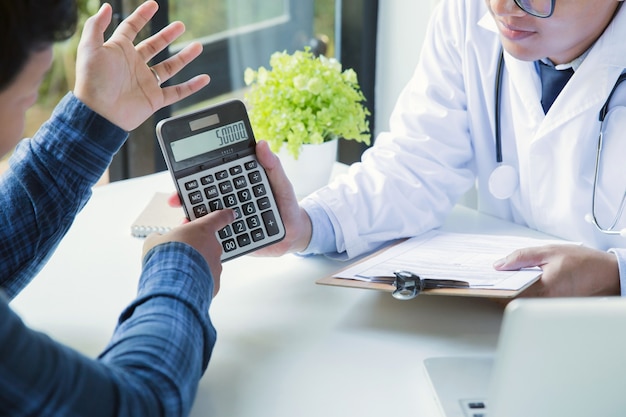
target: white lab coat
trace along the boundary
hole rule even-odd
[[[534,63],[520,61],[505,53],[506,66],[502,87],[502,123],[503,160],[519,171],[519,188],[510,200],[497,200],[488,190],[488,178],[496,166],[494,126],[495,80],[500,43],[495,25],[483,1],[443,0],[431,19],[420,61],[412,78],[401,94],[390,120],[390,131],[379,134],[373,147],[364,153],[361,163],[354,164],[348,174],[310,196],[304,207],[317,204],[328,214],[335,232],[337,251],[351,257],[367,252],[390,240],[418,235],[440,225],[461,196],[475,184],[478,190],[478,209],[482,212],[519,223],[544,232],[603,250],[616,248],[623,269],[626,256],[626,239],[602,234],[583,218],[590,213],[594,167],[599,130],[598,114],[617,78],[626,68],[626,7],[622,7],[600,39],[596,43],[545,116],[540,104],[541,85]],[[607,139],[602,165],[610,170],[609,181],[600,181],[596,212],[601,222],[607,223],[617,210],[626,186],[626,106],[626,86],[624,82],[612,101],[616,114],[609,117],[613,132]]]

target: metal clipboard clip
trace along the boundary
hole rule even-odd
[[[393,297],[400,300],[409,300],[414,298],[424,290],[428,289],[445,288],[469,288],[469,283],[464,281],[445,279],[437,279],[421,278],[417,275],[409,271],[401,270],[393,271],[394,277],[380,276],[371,278],[371,282],[375,282],[386,283],[394,286],[395,288],[392,293]]]

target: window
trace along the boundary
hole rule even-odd
[[[223,0],[208,2],[196,0],[170,0],[169,11],[169,21],[180,20],[186,23],[187,31],[183,40],[171,46],[174,53],[191,40],[200,41],[204,46],[203,54],[175,78],[174,82],[187,79],[196,74],[203,72],[209,73],[212,79],[209,87],[182,102],[175,105],[173,110],[185,109],[197,103],[223,95],[239,91],[244,87],[243,76],[245,68],[250,67],[256,68],[262,65],[267,66],[271,54],[279,49],[291,51],[302,48],[309,43],[313,35],[313,0]]]
[[[210,2],[199,0],[160,0],[160,9],[152,24],[152,33],[156,33],[171,21],[180,20],[185,23],[187,31],[169,50],[157,57],[155,61],[166,59],[169,53],[175,53],[192,40],[200,41],[203,45],[203,54],[168,82],[176,83],[190,78],[199,73],[208,73],[211,77],[211,84],[201,91],[175,105],[160,111],[140,128],[131,133],[132,137],[114,159],[110,169],[110,178],[114,180],[147,174],[165,169],[165,165],[157,144],[154,129],[157,121],[177,112],[187,111],[210,100],[220,99],[227,95],[240,95],[244,86],[243,75],[245,68],[268,65],[270,54],[278,50],[293,50],[302,48],[313,39],[314,0],[214,0]],[[123,16],[128,13],[121,1],[111,3],[117,16]]]
[[[170,21],[181,20],[186,24],[187,33],[171,46],[171,50],[154,59],[160,61],[166,58],[168,53],[174,53],[193,40],[201,41],[204,49],[202,55],[169,82],[176,83],[200,73],[208,73],[211,77],[211,84],[201,91],[169,108],[161,110],[150,120],[131,134],[131,138],[114,159],[110,169],[110,179],[114,180],[149,174],[166,168],[157,143],[154,128],[158,120],[205,105],[210,101],[242,96],[244,86],[243,75],[246,67],[268,66],[271,53],[280,50],[294,51],[309,45],[316,46],[315,36],[320,33],[329,36],[329,49],[326,55],[337,56],[346,67],[354,68],[357,72],[371,112],[373,113],[373,73],[375,66],[377,0],[213,0],[209,2],[201,0],[159,0],[160,9],[154,20],[152,34],[156,32]],[[351,162],[359,158],[363,148],[350,149],[350,143],[345,151],[340,144],[340,160]],[[117,16],[123,16],[130,11],[122,7],[135,8],[124,1],[118,0],[111,3]],[[346,30],[339,36],[334,36],[336,27],[343,28],[345,24]],[[334,37],[340,38],[335,46]]]

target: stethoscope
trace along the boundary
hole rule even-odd
[[[504,64],[504,55],[501,49],[498,62],[495,83],[495,114],[494,118],[495,140],[495,149],[497,166],[492,172],[488,181],[488,186],[491,194],[498,199],[509,199],[519,187],[519,178],[516,169],[512,166],[503,162],[502,151],[501,126],[501,101],[502,79]],[[620,75],[599,113],[599,120],[601,124],[595,163],[591,213],[586,215],[585,219],[596,227],[600,232],[611,235],[620,235],[626,238],[626,227],[620,230],[615,228],[621,217],[626,206],[626,188],[616,215],[608,227],[601,227],[595,215],[595,204],[603,137],[604,129],[604,121],[607,115],[610,101],[617,88],[626,78],[626,72]]]
[[[495,85],[495,115],[494,119],[495,135],[495,147],[497,167],[493,171],[490,176],[488,182],[489,189],[492,195],[498,199],[507,199],[511,197],[518,187],[519,182],[518,175],[514,167],[508,164],[503,163],[502,151],[501,128],[501,102],[502,80],[504,65],[504,55],[501,49],[497,66]]]

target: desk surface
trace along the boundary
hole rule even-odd
[[[224,264],[220,292],[211,307],[211,315],[219,334],[211,362],[201,382],[192,416],[230,417],[245,416],[398,416],[435,416],[438,412],[422,367],[422,360],[429,356],[483,354],[493,352],[502,316],[503,306],[484,299],[424,296],[408,301],[396,301],[388,293],[316,285],[315,280],[342,268],[345,264],[322,257],[300,257],[289,255],[280,258],[241,257]],[[120,312],[133,299],[140,270],[140,257],[143,240],[130,236],[130,225],[155,191],[173,192],[173,186],[166,172],[96,187],[93,196],[49,262],[36,279],[13,301],[12,306],[28,324],[90,356],[96,356],[108,341]],[[469,232],[534,234],[529,230],[478,214],[470,209],[456,208],[445,228]]]

